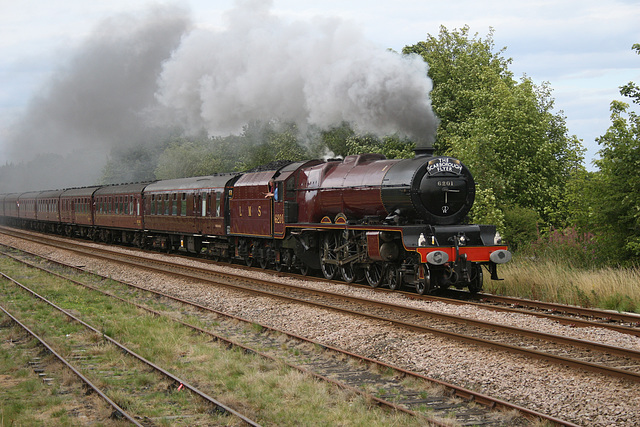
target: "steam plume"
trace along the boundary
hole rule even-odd
[[[149,129],[141,116],[144,111],[155,104],[154,94],[157,87],[155,80],[161,69],[162,63],[178,45],[180,38],[190,25],[188,15],[184,10],[164,7],[150,9],[144,16],[126,15],[117,15],[102,22],[79,48],[68,64],[57,71],[41,94],[32,100],[22,119],[13,129],[12,160],[28,160],[38,154],[49,152],[64,155],[77,151],[107,153],[115,146],[137,143],[147,138]]]
[[[434,140],[437,122],[430,105],[429,93],[432,87],[424,61],[419,56],[402,56],[374,45],[349,23],[336,18],[316,18],[308,22],[287,23],[270,12],[271,2],[259,0],[244,0],[237,3],[235,8],[227,13],[227,25],[224,31],[196,30],[189,34],[165,65],[159,79],[158,99],[181,124],[193,130],[204,128],[213,136],[237,132],[248,121],[276,118],[304,125],[310,124],[325,128],[347,121],[361,131],[384,135],[399,133],[427,145]]]
[[[422,145],[429,145],[434,139],[437,122],[430,105],[431,82],[427,76],[427,67],[422,58],[397,54],[369,42],[353,25],[338,18],[313,18],[307,21],[288,22],[271,13],[271,2],[259,0],[240,0],[226,15],[226,27],[222,30],[193,29],[189,14],[181,9],[167,6],[151,8],[143,15],[119,15],[102,22],[65,65],[58,70],[38,96],[33,99],[22,117],[11,130],[7,152],[12,162],[30,162],[23,171],[14,164],[0,169],[0,192],[21,191],[95,184],[109,152],[156,141],[179,125],[191,131],[205,130],[212,136],[239,132],[247,122],[277,120],[296,123],[302,128],[313,125],[323,129],[349,121],[359,132],[406,135]]]

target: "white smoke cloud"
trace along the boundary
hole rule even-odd
[[[296,123],[302,128],[313,125],[323,129],[349,121],[358,131],[386,135],[395,133],[408,136],[419,143],[428,144],[434,140],[437,122],[430,105],[431,82],[427,76],[427,66],[420,57],[400,55],[373,44],[352,23],[336,18],[317,17],[302,21],[289,22],[271,12],[272,2],[260,0],[240,0],[226,14],[226,27],[220,30],[194,29],[189,13],[183,9],[169,6],[151,7],[143,13],[117,15],[105,20],[68,56],[69,60],[57,70],[10,129],[5,150],[9,160],[25,166],[7,171],[14,181],[10,184],[6,178],[0,179],[0,192],[86,185],[96,182],[111,150],[156,142],[179,125],[191,131],[207,130],[211,136],[239,133],[247,122],[276,120]]]
[[[216,31],[198,29],[188,34],[163,68],[159,81],[158,100],[179,123],[193,130],[205,129],[212,135],[223,135],[240,131],[243,125],[251,121],[277,119],[325,128],[348,121],[360,131],[382,135],[399,133],[422,143],[430,143],[434,140],[437,121],[432,111],[429,96],[432,85],[427,75],[427,64],[419,56],[403,56],[370,43],[352,23],[335,18],[314,18],[307,22],[287,22],[271,13],[271,2],[259,0],[246,0],[236,2],[236,7],[227,13],[227,25],[224,30]]]
[[[156,80],[163,63],[178,45],[182,36],[192,24],[186,11],[172,7],[154,7],[139,15],[125,14],[116,15],[100,23],[88,38],[75,51],[68,62],[58,68],[51,78],[32,100],[24,113],[12,128],[9,138],[9,157],[15,161],[26,161],[46,152],[64,156],[79,151],[107,154],[112,148],[134,144],[149,137],[149,128],[141,116],[147,109],[157,105],[154,94],[157,89]]]

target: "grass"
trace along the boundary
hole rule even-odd
[[[286,367],[238,350],[231,350],[164,318],[158,318],[141,312],[131,306],[77,287],[18,265],[12,261],[0,258],[0,270],[18,279],[61,306],[72,311],[110,336],[126,343],[140,354],[202,389],[207,393],[266,425],[394,425],[398,426],[422,425],[422,421],[406,415],[383,411],[364,399]],[[175,386],[142,369],[134,376],[121,374],[133,369],[122,353],[114,349],[104,352],[107,344],[101,339],[82,336],[78,326],[34,302],[24,292],[5,282],[0,284],[0,304],[9,303],[19,316],[32,316],[30,323],[45,336],[51,336],[57,330],[59,345],[66,346],[81,342],[88,344],[86,353],[92,362],[102,359],[110,362],[101,364],[101,369],[117,374],[100,381],[112,391],[113,399],[123,406],[152,417],[161,412],[145,403],[118,390],[125,388],[123,382],[138,389],[150,389],[160,394],[169,395],[176,403],[187,396],[187,392],[177,390]],[[32,412],[34,417],[45,420],[22,425],[75,425],[65,406],[56,405],[55,397],[44,389],[46,404],[31,401],[38,398],[38,393],[25,391],[27,383],[37,391],[42,385],[29,370],[24,371],[25,362],[17,362],[23,369],[16,369],[13,351],[9,351],[7,356],[0,361],[0,373],[21,387],[20,392],[6,396],[1,409],[2,425],[19,425],[26,412]],[[236,423],[232,418],[210,414],[209,421],[218,424]],[[193,419],[181,421],[190,424]],[[53,409],[38,411],[44,407]],[[202,414],[203,409],[193,411]]]
[[[511,262],[499,268],[499,275],[504,281],[492,281],[485,275],[484,289],[489,292],[499,294],[590,307],[640,313],[640,270],[636,268],[612,268],[590,269],[574,267],[567,263],[552,259],[542,260],[534,260],[516,256]]]

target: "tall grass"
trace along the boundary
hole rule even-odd
[[[541,237],[527,248],[516,253],[513,260],[500,269],[500,275],[505,281],[486,281],[484,288],[490,292],[561,303],[640,313],[640,268],[633,267],[602,266],[603,261],[599,256],[597,239],[593,235],[577,233],[575,229],[554,230],[546,236]]]

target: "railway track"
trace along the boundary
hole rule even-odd
[[[289,284],[274,280],[248,279],[244,276],[213,271],[207,268],[187,265],[178,261],[163,261],[146,257],[133,253],[114,252],[105,246],[96,247],[70,240],[48,237],[38,237],[49,244],[95,257],[127,264],[134,267],[152,270],[165,274],[173,274],[266,297],[306,304],[321,308],[340,311],[347,314],[365,317],[375,321],[388,322],[399,327],[422,333],[429,333],[465,342],[523,355],[557,364],[594,372],[635,382],[640,382],[640,352],[632,349],[618,348],[587,341],[488,322],[454,316],[448,316],[441,313],[373,300]]]
[[[385,396],[391,397],[394,402],[401,402],[402,407],[410,408],[420,406],[435,408],[453,413],[462,422],[475,424],[488,422],[485,410],[479,411],[477,407],[466,408],[461,402],[451,403],[447,395],[439,397],[426,397],[422,391],[409,389],[393,378],[410,375],[421,378],[408,371],[396,370],[400,375],[388,376],[382,376],[368,369],[354,369],[352,364],[346,364],[341,358],[331,357],[319,357],[305,350],[305,346],[298,344],[295,351],[297,360],[307,360],[305,364],[298,364],[297,368],[307,370],[319,376],[329,379],[337,377],[341,378],[342,386],[357,389],[357,386],[349,385],[366,383],[368,387],[378,390],[378,396],[369,396],[370,399],[397,409],[392,402],[385,402]],[[270,344],[264,342],[264,334],[260,334],[260,338],[252,337],[247,344],[246,327],[237,332],[228,332],[227,338],[219,336],[215,339],[233,341],[233,345],[242,346],[247,352],[250,347],[255,352],[255,347],[268,348],[272,351],[282,346],[281,341],[276,340]],[[486,396],[453,386],[454,393],[465,398],[472,398],[477,402],[481,402],[489,406],[509,407],[516,408],[531,416],[540,416],[554,423],[565,425],[572,424],[510,405],[505,402],[496,401]],[[300,337],[288,336],[288,340],[301,341]],[[392,369],[389,365],[377,364],[385,369]],[[344,358],[345,353],[332,348],[331,352],[340,352]],[[203,307],[198,307],[199,310],[212,311]],[[215,320],[217,328],[220,324],[219,320]],[[289,341],[287,347],[294,347]],[[222,313],[214,313],[218,318]],[[356,357],[349,353],[348,357]],[[376,362],[369,359],[368,363]],[[268,341],[274,341],[270,336]]]
[[[144,401],[146,406],[152,400],[154,407],[172,408],[179,404],[178,412],[190,419],[189,423],[198,422],[201,417],[209,418],[211,413],[217,412],[234,416],[251,426],[260,426],[257,422],[208,395],[185,380],[152,362],[121,342],[109,336],[98,328],[68,311],[16,280],[0,272],[6,283],[12,283],[14,287],[4,287],[2,293],[4,300],[8,299],[14,308],[13,313],[1,305],[0,310],[9,317],[40,343],[88,386],[114,408],[117,418],[123,418],[138,426],[151,425],[156,424],[148,416],[132,414],[109,397],[107,389],[112,388],[117,384],[120,400],[125,401],[132,399],[138,402]],[[188,389],[191,399],[182,402],[170,393],[160,393],[154,388],[137,387],[135,377],[141,369],[141,365],[152,370],[170,384],[171,389],[179,391]],[[66,329],[56,331],[55,328],[42,328],[42,322],[37,322],[37,317],[30,315],[35,301],[47,306],[47,313],[43,316],[64,316],[83,327],[65,335]],[[109,362],[113,352],[112,346],[127,356],[126,360],[120,360],[119,367],[112,366]],[[26,325],[28,321],[39,324],[41,329],[47,329],[45,339]],[[104,340],[110,344],[109,348],[96,349],[96,339]],[[206,402],[212,409],[203,413],[199,400]],[[68,338],[73,333],[73,346],[64,345],[64,338]],[[172,409],[171,415],[153,417],[159,419],[171,419],[174,413]],[[21,296],[14,291],[19,289],[25,292]],[[74,358],[80,363],[72,364],[70,358]],[[83,359],[80,354],[91,355]],[[90,380],[87,376],[93,376],[96,380]],[[125,384],[133,384],[128,388],[124,388]],[[105,384],[99,388],[98,382]],[[122,393],[131,398],[123,398]],[[39,309],[38,314],[44,315]],[[28,319],[21,320],[18,316]],[[117,382],[112,381],[117,377]]]
[[[550,319],[559,323],[576,327],[592,327],[608,329],[625,334],[640,336],[640,314],[619,312],[590,308],[512,297],[482,293],[471,296],[468,292],[458,291],[450,289],[445,291],[443,295],[420,295],[410,292],[377,288],[372,289],[370,286],[353,283],[349,285],[355,288],[362,288],[383,294],[389,293],[400,294],[412,299],[443,302],[449,304],[473,306],[501,312],[533,315],[540,318]],[[273,271],[276,276],[295,277],[310,281],[327,282],[343,284],[339,281],[328,281],[322,277],[304,276],[293,273],[281,272],[277,273]],[[33,234],[20,230],[0,226],[0,230],[10,235],[27,237]],[[262,269],[240,265],[234,265],[238,270],[262,271]],[[205,259],[201,262],[211,262]]]

